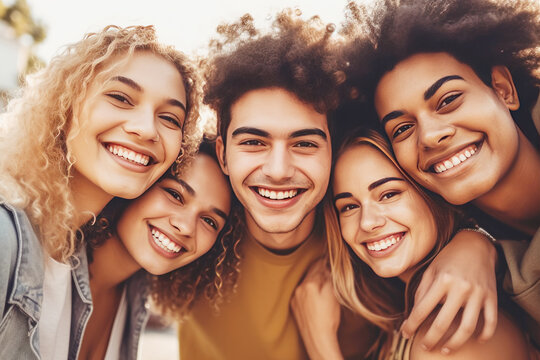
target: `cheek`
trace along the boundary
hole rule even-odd
[[[354,248],[354,240],[356,236],[356,225],[355,227],[354,222],[351,218],[347,218],[349,219],[342,220],[340,225],[342,237],[350,246]]]

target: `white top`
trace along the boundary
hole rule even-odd
[[[40,348],[41,359],[46,360],[67,359],[68,355],[69,347],[72,301],[71,303],[72,292],[71,285],[71,265],[60,263],[47,256],[45,267],[43,290],[43,300],[40,320],[38,325]]]
[[[104,360],[118,360],[120,357],[120,352],[122,341],[123,334],[125,326],[127,313],[126,288],[124,287],[119,305],[117,310],[110,337]]]

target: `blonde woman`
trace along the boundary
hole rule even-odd
[[[492,338],[484,342],[479,342],[473,337],[461,347],[452,351],[443,345],[451,334],[446,334],[434,349],[428,350],[415,337],[408,339],[401,336],[399,331],[401,324],[411,311],[415,300],[414,295],[424,271],[461,227],[470,225],[456,209],[446,203],[439,197],[428,193],[417,185],[397,164],[388,145],[381,135],[371,131],[367,136],[354,137],[345,143],[337,158],[334,170],[332,203],[326,203],[325,215],[333,282],[339,301],[379,326],[382,330],[379,339],[372,350],[374,358],[385,359],[534,359],[540,354],[530,343],[509,312],[523,320],[526,316],[514,305],[500,298],[497,328]],[[417,336],[423,336],[436,316],[436,310],[421,327]],[[450,327],[450,331],[455,331],[461,321],[457,317]],[[331,291],[325,300],[331,304],[334,299]],[[339,348],[333,348],[336,352],[332,358],[339,358]],[[461,316],[466,317],[470,311],[465,309]],[[482,326],[480,321],[476,334]]]
[[[191,154],[196,147],[195,135],[199,89],[196,74],[183,54],[158,42],[153,28],[140,26],[124,28],[110,26],[68,47],[40,72],[28,79],[19,97],[12,100],[0,122],[0,193],[2,205],[0,212],[0,243],[3,250],[0,256],[0,358],[75,358],[76,350],[69,349],[68,339],[81,336],[81,332],[74,332],[88,314],[78,312],[78,304],[85,301],[88,290],[74,271],[73,299],[71,285],[71,269],[86,271],[75,254],[80,245],[77,229],[102,210],[113,197],[134,198],[142,194],[183,154]]]

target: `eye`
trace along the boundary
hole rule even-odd
[[[181,123],[174,117],[166,115],[160,115],[159,117],[164,120],[170,123],[174,126],[180,129],[183,127]]]
[[[307,141],[302,141],[295,144],[294,147],[311,148],[318,148],[317,144]]]
[[[241,142],[240,145],[255,146],[259,146],[264,145],[261,141],[254,139],[249,139],[251,140],[246,140]]]
[[[203,217],[202,219],[209,225],[214,229],[217,230],[218,228],[216,221],[210,217]]]
[[[409,129],[414,125],[410,124],[404,124],[406,125],[399,126],[395,131],[392,136],[392,138],[394,138],[398,136],[403,133]]]
[[[181,204],[183,205],[184,203],[184,199],[182,195],[177,191],[171,188],[164,188],[165,191],[173,198]]]
[[[439,110],[447,106],[462,95],[462,93],[456,93],[458,94],[454,94],[450,95],[443,99],[437,108],[437,110]]]
[[[129,97],[122,95],[124,94],[116,93],[109,93],[105,95],[120,102],[129,105],[133,105],[128,98]]]
[[[359,208],[359,206],[355,204],[348,204],[340,208],[339,212],[342,213],[346,213],[344,212],[350,211],[354,209]]]
[[[400,194],[402,192],[398,191],[390,191],[385,193],[381,196],[380,200],[386,200],[394,197]]]

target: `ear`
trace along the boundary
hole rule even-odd
[[[510,72],[506,66],[494,66],[492,69],[492,87],[496,93],[499,98],[504,102],[509,110],[515,110],[519,109],[520,104],[516,88],[514,83]]]
[[[216,140],[216,152],[222,171],[227,175],[229,175],[227,166],[225,158],[225,146],[221,135]]]

